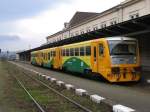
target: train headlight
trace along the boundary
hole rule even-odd
[[[112,74],[120,74],[120,68],[118,67],[113,67],[111,70]]]
[[[138,62],[137,61],[137,58],[135,56],[134,58],[134,63]]]

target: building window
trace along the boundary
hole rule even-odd
[[[110,25],[114,25],[117,24],[117,21],[113,20],[115,21],[111,21],[110,24]]]
[[[87,27],[86,30],[86,32],[90,32],[91,31],[90,27]]]
[[[79,32],[82,34],[84,34],[84,30],[83,29]]]
[[[75,35],[78,36],[79,34],[78,30],[77,32],[76,30]]]
[[[67,35],[64,35],[64,39],[68,38],[67,37]]]
[[[94,25],[93,27],[93,31],[98,30],[98,25]]]
[[[114,18],[110,20],[110,25],[114,25],[117,24],[117,18]]]
[[[74,36],[72,32],[70,35],[72,38]]]
[[[107,27],[106,22],[102,22],[101,24],[101,28],[103,28]]]
[[[129,17],[130,19],[134,19],[139,17],[139,12],[138,11],[134,11],[129,13]]]

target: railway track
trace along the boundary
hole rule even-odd
[[[13,75],[14,78],[20,86],[27,94],[29,97],[34,103],[38,109],[39,110],[41,111],[39,112],[46,112],[38,102],[38,101],[35,100],[35,99],[26,88],[23,84],[17,77]]]
[[[150,97],[149,86],[144,87],[138,84],[136,84],[132,86],[116,85],[112,85],[98,81],[88,80],[87,79],[73,76],[63,73],[52,71],[37,67],[31,65],[27,63],[18,62],[14,62],[16,63],[30,69],[32,69],[36,71],[44,74],[49,75],[52,77],[57,78],[55,79],[61,80],[67,83],[70,83],[76,86],[77,87],[83,88],[87,90],[88,90],[89,94],[91,94],[96,93],[101,95],[108,99],[109,99],[117,103],[120,103],[124,105],[140,111],[143,112],[149,112],[150,108],[149,106],[150,102],[149,97]],[[137,99],[135,100],[128,100],[130,99]],[[126,94],[121,94],[124,93]],[[138,96],[140,97],[137,97]]]
[[[28,77],[28,79],[29,79],[36,82],[36,83],[40,84],[56,94],[57,95],[58,95],[63,98],[68,102],[69,102],[75,106],[79,109],[80,107],[81,112],[83,111],[86,112],[92,112],[92,110],[91,110],[75,101],[64,95],[60,93],[60,92],[53,88],[49,86],[49,85],[38,79],[37,78],[30,75],[24,71],[22,71],[22,73],[25,77],[23,78]],[[12,75],[14,79],[15,79],[20,86],[26,93],[33,102],[40,112],[47,112],[47,111],[43,109],[42,105],[38,103],[38,102],[34,97],[34,95],[33,97],[27,88],[23,83],[23,81],[20,81],[22,80],[15,75],[13,75],[12,74],[9,70],[9,74]]]

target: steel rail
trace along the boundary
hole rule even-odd
[[[20,86],[21,87],[22,87],[29,97],[35,104],[40,111],[42,112],[46,112],[41,106],[33,97],[22,83],[16,76],[12,75]]]
[[[73,100],[62,94],[58,91],[48,85],[42,81],[37,79],[38,78],[34,78],[28,74],[26,72],[22,71],[25,75],[27,75],[32,79],[40,83],[44,86],[46,87],[58,95],[64,98],[68,101],[75,105],[81,109],[86,112],[91,112],[93,111],[80,104]],[[12,63],[22,68],[27,71],[32,72],[26,69],[22,66],[18,65],[20,64]]]
[[[27,75],[34,80],[40,83],[44,86],[46,87],[58,95],[66,99],[67,100],[81,109],[86,112],[91,112],[93,111],[89,109],[80,104],[73,100],[62,94],[58,91],[48,85],[42,81],[37,79],[38,78],[34,78],[32,77],[28,74],[24,72],[23,73]]]

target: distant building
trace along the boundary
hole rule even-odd
[[[82,12],[76,12],[68,24],[66,21],[64,24],[64,29],[61,31],[59,31],[56,33],[47,37],[47,44],[50,43],[56,42],[61,40],[79,35],[95,30],[104,28],[108,26],[115,25],[115,24],[130,20],[131,19],[137,18],[142,16],[150,14],[150,0],[125,0],[125,1],[116,6],[105,11],[101,13]]]
[[[1,52],[0,54],[0,58],[4,58],[2,59],[6,58],[4,59],[15,60],[16,58],[16,52],[10,52],[6,51],[8,52]]]

